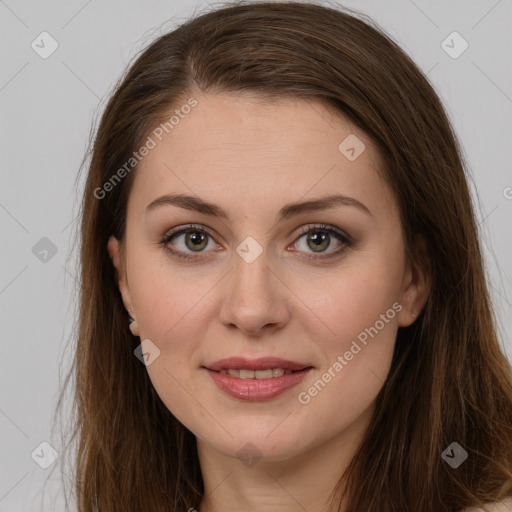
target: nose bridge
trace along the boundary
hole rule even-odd
[[[232,280],[235,288],[234,292],[238,294],[244,299],[247,297],[253,297],[256,299],[265,297],[269,298],[272,294],[270,289],[272,285],[269,278],[272,274],[269,267],[268,251],[264,251],[252,260],[244,259],[238,252],[243,250],[242,243],[237,250],[237,254],[234,256],[235,262]]]
[[[279,325],[285,321],[287,315],[286,306],[287,301],[281,295],[284,290],[275,276],[268,252],[261,247],[259,251],[252,241],[249,240],[240,244],[234,257],[234,266],[227,281],[228,285],[225,293],[221,316],[223,323],[236,325],[245,332],[256,332],[268,324]]]

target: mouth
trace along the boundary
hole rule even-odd
[[[275,357],[263,357],[256,359],[250,359],[243,357],[237,356],[222,359],[212,363],[204,365],[205,368],[213,371],[226,373],[233,369],[249,376],[240,378],[250,378],[255,377],[245,372],[250,372],[265,371],[267,376],[260,378],[270,378],[268,371],[276,372],[276,376],[280,376],[281,369],[286,373],[296,371],[300,371],[311,366],[311,365]]]
[[[229,358],[201,367],[208,373],[218,389],[231,397],[246,401],[256,401],[267,400],[278,396],[300,383],[314,367],[309,365],[273,358],[264,358],[252,361],[241,358]]]

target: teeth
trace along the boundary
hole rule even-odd
[[[288,369],[278,368],[272,369],[258,370],[238,369],[224,369],[220,370],[220,373],[229,375],[233,377],[244,379],[268,379],[285,375],[291,374],[292,370]]]
[[[256,373],[252,370],[239,369],[239,378],[244,379],[250,379],[254,378],[255,374]]]
[[[266,370],[262,370],[254,371],[254,375],[256,379],[266,379],[273,378],[273,371],[272,369],[268,369]]]

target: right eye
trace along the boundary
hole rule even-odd
[[[204,250],[208,245],[208,237],[214,240],[211,236],[202,226],[196,225],[189,225],[175,230],[165,235],[161,242],[165,249],[175,256],[186,259],[196,259],[196,257],[188,255],[189,254],[205,252]],[[177,250],[169,247],[170,240],[178,239],[183,236],[185,237],[181,240],[181,247]],[[176,243],[172,243],[173,247],[175,247]]]

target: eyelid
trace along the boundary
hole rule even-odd
[[[307,233],[316,230],[321,231],[325,231],[329,233],[333,233],[337,235],[341,238],[350,243],[354,243],[353,239],[347,234],[334,226],[322,223],[313,223],[309,225],[303,226],[295,236],[298,238]]]

